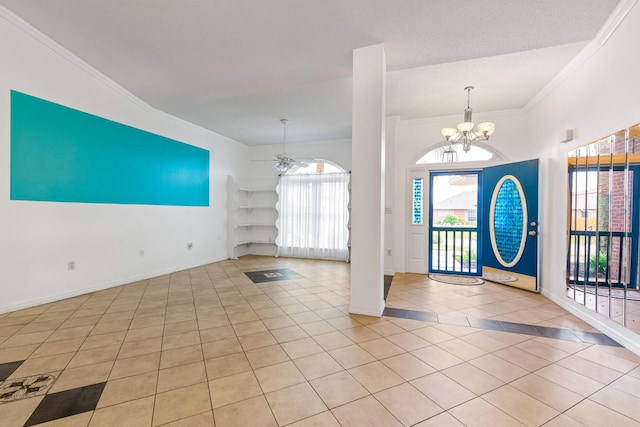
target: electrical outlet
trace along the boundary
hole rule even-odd
[[[139,252],[139,256],[142,257],[146,256],[145,255],[145,252],[142,248]]]
[[[189,250],[193,248],[193,244],[192,242],[188,242],[187,245],[187,249],[189,249]]]
[[[76,269],[76,265],[75,261],[68,261],[67,265],[67,269],[70,270],[74,270]]]

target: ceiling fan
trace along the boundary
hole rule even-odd
[[[286,151],[286,128],[289,121],[288,119],[281,119],[280,121],[283,125],[283,152],[275,156],[275,163],[273,167],[281,172],[285,172],[295,166],[304,167],[308,166],[306,163],[297,161],[292,158]]]

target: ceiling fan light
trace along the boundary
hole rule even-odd
[[[287,119],[281,119],[280,121],[283,126],[283,152],[276,155],[276,163],[272,166],[277,170],[284,173],[290,170],[297,162],[289,156],[289,155],[286,151],[287,134],[286,131],[287,125],[290,121]]]
[[[459,123],[457,126],[458,131],[463,133],[471,131],[474,127],[476,125],[472,122],[461,122],[463,123]]]
[[[290,166],[288,163],[280,162],[273,164],[273,166],[274,168],[282,172],[285,172],[289,170]]]

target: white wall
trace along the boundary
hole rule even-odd
[[[517,161],[540,157],[540,234],[541,272],[540,281],[544,295],[606,333],[640,355],[640,342],[638,335],[570,300],[565,294],[567,169],[567,153],[571,149],[640,122],[640,87],[637,76],[640,69],[640,56],[635,53],[640,35],[640,9],[635,0],[623,1],[596,39],[570,64],[523,111],[493,112],[473,115],[477,122],[487,119],[496,122],[496,131],[489,144],[499,152],[505,161]],[[440,128],[457,123],[461,117],[401,121],[397,124],[395,159],[395,271],[404,271],[405,249],[404,239],[409,203],[406,173],[420,156],[431,149],[440,138]],[[559,144],[561,133],[567,129],[573,129],[575,140],[568,144]],[[630,9],[629,13],[624,17],[624,11]]]
[[[152,109],[9,12],[0,7],[0,144],[0,310],[4,312],[211,262],[226,259],[226,178],[228,174],[237,175],[246,161],[249,147]],[[9,201],[10,131],[10,93],[12,89],[196,146],[210,150],[210,207],[192,207]],[[76,270],[68,272],[66,263],[71,260],[76,261]],[[193,249],[187,250],[186,242],[193,242]],[[139,255],[140,249],[145,251],[144,258]]]
[[[638,335],[566,298],[564,277],[566,249],[567,152],[571,149],[640,122],[640,87],[638,83],[638,71],[640,67],[640,56],[636,55],[637,43],[640,38],[640,7],[636,3],[617,28],[614,21],[600,33],[597,39],[586,49],[578,60],[582,64],[570,73],[571,67],[558,80],[551,91],[531,108],[527,115],[530,123],[530,143],[539,145],[544,167],[542,188],[543,198],[541,224],[543,236],[542,253],[543,268],[541,278],[545,295],[599,328],[640,355],[640,341]],[[568,144],[559,144],[560,134],[565,129],[575,129],[575,140]],[[622,4],[634,4],[635,0]],[[615,30],[607,40],[608,33]]]

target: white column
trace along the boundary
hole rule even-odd
[[[385,178],[384,174],[385,160],[385,110],[386,68],[383,44],[353,50],[352,144],[351,232],[351,303],[349,309],[350,313],[380,316],[384,308],[383,291],[384,257],[384,196]]]

